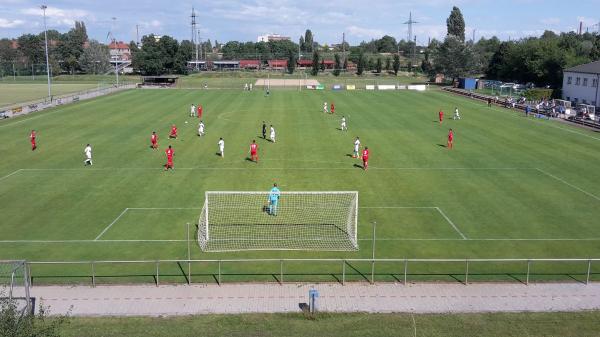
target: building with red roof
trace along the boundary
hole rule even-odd
[[[268,66],[270,69],[279,70],[285,69],[287,68],[288,60],[282,59],[284,60],[268,60]]]
[[[242,69],[260,69],[260,60],[240,60],[239,63],[239,67]]]

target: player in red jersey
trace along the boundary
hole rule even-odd
[[[174,150],[173,150],[171,145],[169,145],[167,149],[165,151],[167,159],[167,162],[165,166],[165,171],[169,169],[173,169],[173,160]]]
[[[334,114],[335,110],[335,107],[333,101],[331,104],[331,110],[330,108],[331,114]]]
[[[158,137],[155,131],[153,131],[151,137],[151,148],[153,149],[157,149],[158,147],[157,143],[158,139]]]
[[[197,116],[198,118],[202,118],[203,108],[201,104],[198,104],[197,109]]]
[[[444,115],[444,113],[440,108],[439,115],[439,123],[442,124]]]
[[[365,147],[362,153],[363,167],[364,170],[367,170],[368,166],[369,151],[368,147]]]
[[[30,140],[32,148],[32,151],[36,150],[37,146],[36,145],[36,134],[35,130],[31,130],[30,136]]]
[[[253,141],[250,145],[250,155],[251,161],[258,163],[258,153],[257,155],[258,147],[258,143],[257,145],[254,139]]]
[[[449,129],[447,145],[448,150],[453,148],[453,140],[454,136],[453,131],[452,129]]]
[[[170,133],[169,138],[175,138],[176,140],[177,136],[177,127],[174,125],[172,125]]]

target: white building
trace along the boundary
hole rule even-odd
[[[563,99],[578,104],[587,104],[600,107],[600,92],[599,88],[600,78],[600,61],[594,62],[577,66],[564,70],[563,87],[562,91]]]
[[[283,36],[278,34],[266,34],[268,35],[264,35],[258,36],[257,41],[258,42],[280,41],[290,40],[290,37]]]

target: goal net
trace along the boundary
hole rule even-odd
[[[0,301],[3,306],[10,302],[16,307],[14,308],[22,313],[31,309],[30,286],[29,282],[28,269],[25,261],[4,261],[0,260]]]
[[[198,241],[202,251],[281,250],[314,250],[347,251],[358,250],[357,234],[358,192],[281,192],[276,205],[271,204],[269,192],[226,192],[206,192],[205,200],[198,223]]]

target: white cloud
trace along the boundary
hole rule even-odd
[[[14,28],[22,25],[26,22],[25,21],[21,20],[10,20],[2,18],[0,18],[0,28]]]
[[[561,23],[561,19],[559,18],[543,18],[545,19],[541,19],[540,22],[545,25],[557,25]]]
[[[54,7],[48,7],[46,10],[46,16],[48,19],[50,25],[69,26],[74,26],[75,21],[86,19],[94,20],[89,11],[78,9],[62,9]],[[43,16],[43,11],[39,8],[26,8],[21,10],[21,14],[36,16]]]
[[[348,35],[354,36],[360,38],[379,38],[386,34],[385,33],[385,32],[379,29],[366,28],[353,25],[351,26],[346,27],[346,31],[350,34]]]

